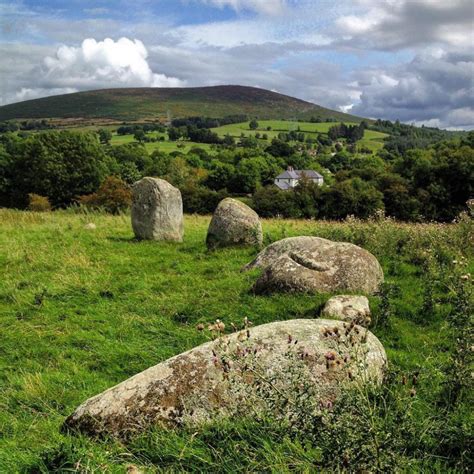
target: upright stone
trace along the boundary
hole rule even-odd
[[[158,178],[146,177],[134,183],[132,190],[132,206],[131,211],[132,227],[137,239],[175,241],[181,242],[183,238],[183,208],[181,194],[179,190],[166,181]]]
[[[261,245],[263,240],[262,227],[257,213],[248,206],[240,201],[230,198],[226,198],[220,202],[214,213],[209,227],[206,241],[208,248],[242,245]]]

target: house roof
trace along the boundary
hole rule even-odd
[[[308,178],[311,179],[318,179],[323,178],[323,176],[317,172],[313,170],[287,170],[282,173],[275,178],[278,179],[301,179],[303,175]]]
[[[287,182],[280,182],[276,181],[275,184],[276,186],[282,190],[287,190],[291,187],[290,186]]]

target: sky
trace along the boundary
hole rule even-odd
[[[326,107],[366,117],[387,119],[452,129],[474,129],[474,0],[120,0],[111,1],[89,0],[0,0],[0,104],[77,91],[116,87],[178,87],[238,84],[264,88],[310,101]]]

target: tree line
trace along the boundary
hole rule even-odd
[[[473,196],[474,168],[474,132],[440,141],[426,148],[412,149],[403,153],[386,148],[375,155],[367,155],[346,149],[334,152],[334,146],[317,142],[311,150],[293,143],[274,138],[270,144],[251,137],[242,138],[238,146],[230,141],[226,146],[221,142],[211,153],[197,146],[186,153],[179,151],[167,153],[156,150],[150,154],[141,142],[112,146],[95,133],[64,131],[43,131],[24,137],[14,133],[0,134],[0,205],[21,208],[28,207],[30,193],[46,197],[54,208],[63,207],[82,201],[80,197],[96,193],[109,176],[115,176],[125,188],[143,176],[161,176],[182,190],[187,212],[211,213],[220,198],[229,195],[249,195],[251,205],[263,216],[275,216],[340,219],[352,215],[364,218],[381,211],[398,219],[412,221],[430,220],[449,221],[465,208],[465,202]],[[297,169],[314,169],[324,176],[325,184],[321,187],[303,181],[295,190],[281,191],[273,185],[273,179],[289,165]],[[207,129],[187,125],[193,133],[207,134]]]

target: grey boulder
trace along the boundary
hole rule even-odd
[[[171,241],[182,242],[184,230],[183,221],[183,208],[181,194],[179,190],[166,181],[158,178],[146,177],[132,184],[132,202],[131,213],[132,227],[135,235],[137,239]]]
[[[254,292],[261,294],[279,292],[333,293],[339,291],[361,292],[368,294],[376,293],[383,280],[383,271],[377,259],[369,252],[351,243],[335,242],[322,238],[316,237],[303,236],[284,239],[273,243],[260,252],[252,262],[245,266],[244,270],[259,268],[263,269],[263,273],[254,285]]]
[[[257,213],[248,206],[240,201],[230,198],[226,198],[219,203],[212,217],[208,230],[206,241],[208,248],[244,245],[261,245],[263,240],[262,227]]]
[[[349,322],[353,322],[362,326],[368,327],[371,321],[371,314],[369,304],[367,297],[358,295],[338,295],[329,299],[326,303],[321,314],[322,316]]]
[[[303,383],[311,385],[315,403],[333,404],[341,390],[354,384],[382,383],[387,360],[383,346],[373,334],[362,327],[337,321],[300,319],[269,323],[221,337],[164,361],[85,401],[65,422],[65,429],[78,430],[91,435],[111,435],[122,439],[156,424],[165,426],[196,425],[220,417],[227,417],[256,410],[267,399],[259,394],[258,384],[269,379],[278,393],[294,394],[295,388]]]

